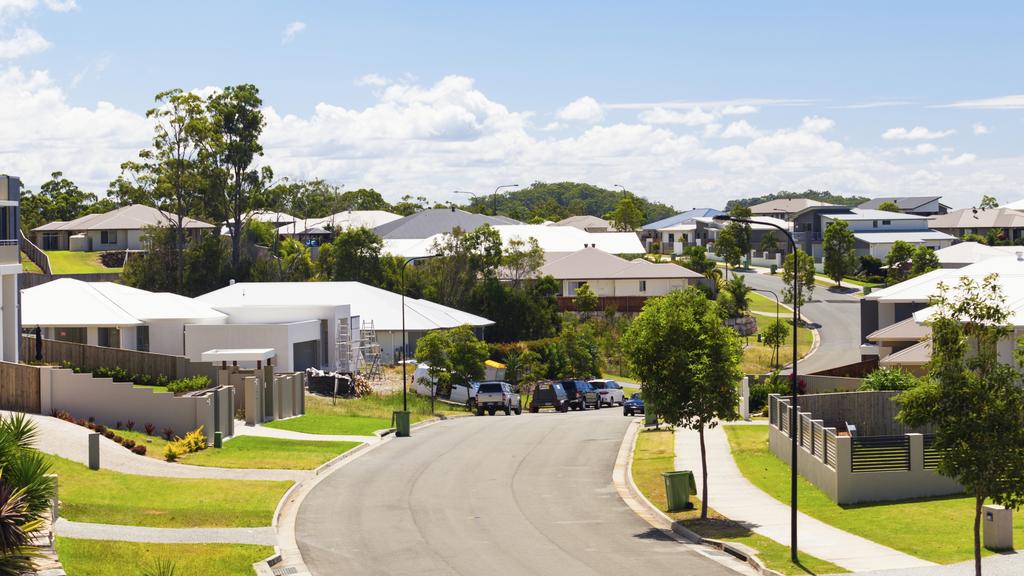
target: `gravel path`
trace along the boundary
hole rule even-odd
[[[109,439],[100,437],[100,468],[135,475],[181,478],[198,478],[244,480],[300,481],[311,476],[313,471],[285,470],[237,469],[194,466],[167,462],[148,457],[136,455]],[[36,446],[42,452],[53,454],[88,465],[88,429],[54,417],[35,415],[27,415],[37,426],[39,434]]]
[[[276,545],[276,530],[270,527],[254,528],[161,528],[74,522],[61,518],[54,524],[54,532],[60,536],[83,539],[137,542],[190,544],[195,543],[211,543],[244,544],[271,546]]]
[[[371,444],[379,442],[381,438],[375,435],[371,436],[353,435],[332,435],[312,434],[280,429],[261,426],[248,426],[242,421],[236,420],[234,429],[235,437],[244,436],[251,436],[275,438],[293,440],[330,441],[340,441],[359,442]]]

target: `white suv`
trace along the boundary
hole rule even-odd
[[[610,406],[616,405],[622,405],[624,401],[624,392],[620,385],[615,380],[601,379],[595,379],[588,382],[597,390],[602,404]]]

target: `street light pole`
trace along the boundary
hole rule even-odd
[[[797,522],[798,503],[797,498],[798,442],[797,433],[798,389],[797,383],[798,373],[798,344],[799,300],[799,266],[796,243],[790,231],[776,224],[769,222],[762,222],[723,214],[712,217],[714,220],[739,222],[749,224],[763,224],[779,230],[786,236],[790,244],[793,257],[793,327],[791,391],[791,403],[789,432],[791,439],[791,551],[791,559],[794,563],[798,563]]]
[[[436,255],[426,255],[428,256],[406,258],[400,268],[401,284],[401,319],[402,341],[401,355],[402,365],[402,385],[403,411],[406,429],[403,434],[396,434],[396,436],[409,436],[408,422],[409,414],[407,398],[407,356],[407,334],[405,318],[405,302],[406,290],[405,273],[407,265],[415,260],[420,260],[433,257]]]
[[[475,202],[478,197],[476,193],[468,191],[456,190],[452,192],[458,194],[464,194],[471,195],[473,199],[471,203]],[[485,210],[485,205],[483,209]]]
[[[493,215],[497,217],[497,192],[502,189],[507,188],[516,188],[520,186],[517,184],[512,184],[508,185],[501,185],[495,188],[494,192],[492,194],[492,205]]]

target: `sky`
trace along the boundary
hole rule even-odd
[[[260,88],[266,119],[263,162],[287,179],[322,178],[350,189],[371,186],[393,201],[409,193],[436,201],[464,200],[454,189],[486,194],[499,185],[572,180],[625,189],[681,208],[721,207],[728,199],[810,188],[863,196],[940,195],[953,207],[973,206],[986,193],[1005,203],[1024,197],[1024,35],[1024,4],[931,2],[515,2],[395,1],[321,2],[139,2],[115,0],[0,0],[0,173],[18,175],[33,190],[57,169],[86,189],[102,194],[121,166],[151,142],[153,126],[144,116],[158,92],[171,88],[201,91],[248,82]]]

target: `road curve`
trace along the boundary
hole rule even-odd
[[[652,529],[623,503],[611,482],[612,468],[628,422],[617,408],[581,413],[461,418],[414,431],[414,436],[385,443],[322,480],[304,500],[297,515],[296,535],[303,558],[313,575],[361,574],[473,575],[478,574],[525,575],[602,575],[643,574],[723,575],[735,574],[718,563]]]

